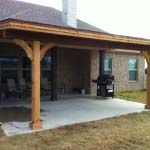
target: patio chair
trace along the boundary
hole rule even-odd
[[[49,93],[51,92],[50,88],[51,90],[50,85],[50,84],[47,78],[42,78],[41,83],[42,95],[49,95]]]
[[[16,96],[20,98],[21,96],[21,92],[18,88],[17,90],[16,84],[14,79],[7,79],[7,83],[8,87],[9,96],[13,96],[16,97]]]

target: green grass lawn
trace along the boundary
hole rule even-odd
[[[143,103],[145,104],[146,102],[146,91],[144,90],[140,91],[128,92],[122,92],[116,93],[115,97],[117,98],[133,101]]]

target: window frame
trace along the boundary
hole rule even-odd
[[[48,71],[46,72],[50,72],[50,74],[48,78],[49,81],[51,78],[51,60],[50,61],[48,65],[49,66],[44,67],[46,66],[42,66],[42,61],[45,61],[43,60],[47,58],[45,57],[49,57],[50,60],[51,58],[51,55],[46,55],[48,56],[45,56],[41,62],[40,66],[41,64],[41,71],[40,69],[41,73],[41,78],[42,78],[44,73],[42,72]],[[30,63],[32,62],[28,63],[30,64],[27,63],[29,66],[24,67],[24,66],[23,62],[22,63],[22,68],[24,79],[25,77],[26,75],[26,77],[28,76],[24,73],[27,72],[28,72],[27,75],[29,72],[28,79],[29,80],[25,79],[26,80],[28,81],[25,82],[31,82],[32,79],[30,78],[32,78],[31,73],[31,67],[32,67]],[[26,57],[28,56],[22,56],[22,57],[22,61],[24,61],[23,59],[25,59],[25,60],[29,58]],[[30,60],[26,60],[28,61]]]
[[[112,74],[112,58],[108,56],[105,56],[103,60],[103,74],[108,74]],[[109,69],[105,69],[105,60],[108,59],[109,61],[109,66],[110,68]],[[106,72],[107,72],[108,73],[106,73]]]
[[[131,82],[137,82],[138,80],[138,59],[134,58],[129,58],[128,63],[128,81]],[[135,60],[136,62],[136,69],[130,69],[129,66],[130,60]],[[135,80],[131,80],[130,75],[130,73],[131,71],[136,73]]]

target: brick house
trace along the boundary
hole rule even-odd
[[[57,78],[58,82],[58,89],[65,87],[65,93],[73,93],[75,89],[79,89],[84,88],[87,94],[96,94],[96,84],[92,83],[92,79],[96,79],[99,74],[100,58],[99,51],[88,51],[84,50],[78,51],[72,48],[64,48],[62,47],[57,50],[58,64],[57,68],[58,74]],[[139,90],[143,89],[144,83],[144,58],[139,52],[131,51],[115,50],[117,51],[106,51],[105,56],[103,60],[103,71],[106,73],[112,73],[115,77],[115,87],[116,91],[122,91]],[[57,23],[57,25],[60,25],[61,16],[61,12],[52,8],[45,7],[17,1],[7,0],[7,4],[5,1],[1,0],[1,11],[0,20],[7,19],[11,17],[14,19],[21,19],[25,21],[40,22],[45,21],[45,24],[48,23],[49,18],[51,17],[52,23]],[[23,52],[20,52],[19,57],[17,51],[12,54],[9,52],[12,48],[7,46],[3,44],[5,50],[0,53],[1,57],[0,60],[3,65],[3,63],[6,55],[6,59],[15,59],[19,62],[20,66],[24,63],[24,67],[23,65],[19,72],[16,66],[13,67],[14,71],[10,70],[6,67],[0,69],[1,75],[0,73],[0,78],[1,84],[5,84],[7,79],[13,77],[17,82],[18,76],[20,79],[23,78],[28,82],[32,81],[31,80],[30,71],[30,66],[27,66],[28,62],[24,56]],[[76,14],[75,1],[71,1],[73,2],[68,4],[63,3],[63,15],[62,13],[63,22],[69,26],[76,26],[75,20]],[[85,29],[95,31],[104,32],[103,30],[99,29],[88,24],[82,21],[78,20],[78,28]],[[50,67],[48,68],[45,67],[42,71],[44,78],[48,78],[50,82]],[[136,71],[129,71],[129,62],[133,60],[136,64]],[[51,53],[49,53],[45,59],[43,63],[48,63],[45,61],[49,61]],[[11,5],[10,14],[5,14],[6,9],[10,6],[7,5]],[[39,9],[40,11],[38,18],[36,16],[35,11]],[[70,16],[71,20],[67,19],[67,12]],[[7,57],[9,53],[10,57]],[[134,77],[128,77],[132,75]],[[71,7],[68,5],[73,5]],[[69,8],[72,8],[70,11]],[[30,14],[31,9],[32,13]]]
[[[118,50],[114,51],[110,51],[106,53],[106,62],[109,58],[112,63],[110,65],[111,72],[115,77],[115,91],[129,91],[140,90],[144,89],[145,75],[145,70],[144,72],[145,64],[145,60],[143,56],[142,57],[138,51],[129,51]],[[123,85],[125,86],[122,86]]]
[[[110,73],[115,76],[115,90],[117,91],[140,90],[144,88],[144,73],[145,63],[144,58],[141,54],[142,52],[148,61],[148,55],[146,50],[150,48],[149,40],[116,35],[109,34],[102,30],[88,24],[76,18],[76,0],[63,0],[63,8],[61,12],[53,8],[41,6],[13,0],[0,0],[0,75],[1,91],[7,91],[8,85],[8,79],[13,79],[17,85],[21,85],[23,80],[31,88],[32,98],[32,119],[31,126],[33,129],[37,129],[41,128],[40,117],[40,93],[41,88],[46,88],[45,84],[43,85],[42,80],[46,78],[46,82],[51,86],[49,92],[53,100],[57,99],[57,95],[62,94],[73,94],[78,92],[82,89],[85,89],[86,94],[96,94],[96,85],[91,81],[97,78],[99,74],[104,73],[108,74]],[[150,107],[150,102],[147,100],[147,107]]]
[[[96,93],[96,84],[92,82],[92,80],[97,78],[99,74],[100,62],[100,55],[99,51],[88,51],[88,52],[83,50],[79,52],[74,49],[68,49],[62,50],[61,47],[58,51],[58,87],[61,83],[62,81],[66,87],[66,91],[67,93],[71,93],[73,92],[73,88],[85,88],[87,94],[90,94],[95,95]],[[105,52],[105,55],[103,61],[103,72],[106,73],[110,73],[114,75],[115,77],[115,91],[125,91],[140,90],[144,89],[144,78],[145,70],[144,72],[145,65],[145,61],[143,56],[141,56],[139,52],[131,51],[116,50],[116,51],[112,50],[114,51],[109,51]],[[135,63],[135,71],[133,67],[133,71],[129,68],[130,63]],[[67,59],[64,62],[64,58],[69,58]],[[73,71],[74,69],[74,73],[70,73]],[[85,61],[85,57],[86,55],[86,59]],[[86,73],[89,72],[88,74]]]

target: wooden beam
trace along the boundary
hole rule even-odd
[[[41,24],[35,23],[31,23],[23,21],[12,20],[8,20],[0,23],[0,29],[3,30],[7,30],[5,29],[12,30],[14,29],[19,30],[33,32],[43,33],[47,34],[51,34],[75,37],[85,38],[87,39],[104,40],[114,42],[130,43],[135,44],[150,45],[150,40],[147,39],[137,38],[127,36],[123,36],[106,33],[100,32],[95,32],[83,30],[79,30],[71,28],[58,27],[52,26],[48,26]]]
[[[14,39],[13,42],[17,45],[21,47],[26,53],[29,59],[32,60],[33,58],[33,53],[32,49],[26,41],[18,39]]]
[[[143,53],[142,51],[143,55],[145,58],[147,62],[147,91],[146,104],[145,108],[148,109],[150,109],[150,52],[148,51],[143,51]]]
[[[51,43],[55,43],[58,46],[66,47],[70,47],[82,49],[89,49],[93,50],[106,49],[117,49],[132,50],[136,50],[141,51],[145,50],[150,49],[150,45],[143,45],[139,43],[135,44],[118,42],[111,41],[97,40],[91,39],[87,39],[76,37],[71,37],[56,35],[48,34],[33,32],[22,31],[16,30],[11,30],[7,31],[7,38],[10,39],[22,39],[28,41],[39,40],[43,42],[44,43],[46,43],[50,41]]]
[[[41,129],[42,127],[42,125],[40,121],[40,42],[38,41],[34,41],[33,44],[33,51],[32,68],[32,120],[30,124],[30,127],[34,130]]]
[[[149,54],[150,55],[148,51],[142,51],[142,53],[146,60],[147,64],[148,64],[150,60],[149,56],[150,58]]]
[[[48,43],[42,47],[41,52],[40,59],[42,60],[48,50],[55,46],[55,44],[53,43],[49,43],[51,42]]]

